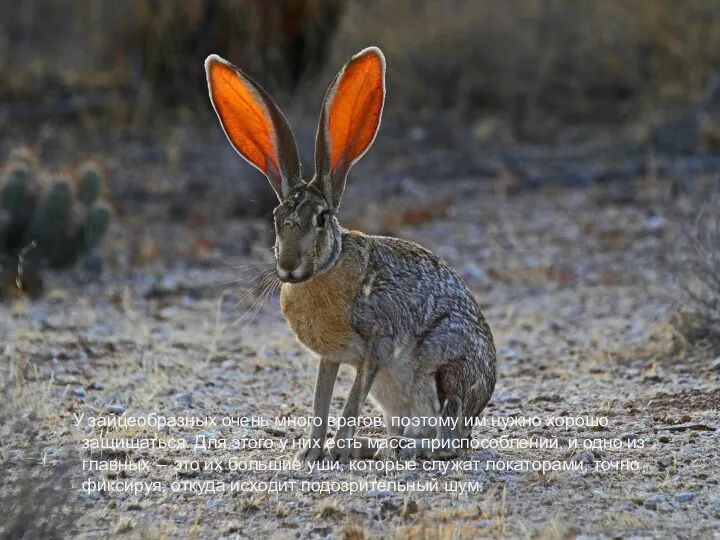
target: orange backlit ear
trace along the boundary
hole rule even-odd
[[[385,59],[379,48],[369,47],[356,55],[342,68],[328,89],[322,108],[316,143],[316,170],[318,181],[327,183],[328,176],[331,181],[325,188],[328,192],[332,190],[332,201],[337,205],[344,189],[346,174],[355,162],[364,154],[374,141],[380,125],[385,96]]]
[[[238,153],[266,176],[281,200],[286,197],[292,184],[299,181],[300,167],[297,149],[294,137],[283,115],[264,90],[240,70],[225,60],[216,55],[210,55],[205,62],[210,98],[222,126],[230,142]]]

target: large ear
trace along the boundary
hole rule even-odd
[[[284,116],[262,87],[229,62],[214,54],[206,58],[205,65],[210,98],[224,131],[233,147],[242,157],[266,176],[281,202],[287,196],[292,186],[301,181],[298,152],[294,136]]]
[[[323,102],[316,140],[315,155],[316,177],[314,181],[318,183],[333,208],[338,208],[345,187],[346,177],[349,170],[364,154],[374,141],[380,125],[385,96],[385,61],[382,51],[376,47],[369,47],[355,55],[340,71],[331,84]]]

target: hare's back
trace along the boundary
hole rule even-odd
[[[449,265],[430,251],[412,242],[390,237],[368,236],[366,273],[360,287],[353,315],[353,325],[363,333],[369,329],[376,333],[414,338],[428,331],[444,319],[455,322],[470,334],[475,334],[479,325],[483,325],[484,321],[474,297],[457,273],[452,270]]]

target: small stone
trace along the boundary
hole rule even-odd
[[[100,499],[101,495],[99,491],[90,491],[86,493],[85,497],[90,500],[92,501],[96,501]]]
[[[182,406],[187,408],[191,406],[192,402],[192,394],[188,392],[184,392],[179,394],[175,397],[177,403]]]
[[[711,365],[711,369],[716,371],[720,371],[720,356],[713,361]]]
[[[235,521],[225,524],[222,530],[222,535],[226,536],[229,535],[240,532],[242,530],[240,524]]]
[[[214,432],[210,430],[204,430],[199,433],[198,437],[202,437],[207,440],[210,439],[220,439],[223,437],[222,433],[218,432]]]
[[[691,416],[686,414],[681,417],[681,422],[686,423],[692,421],[692,417]]]
[[[380,507],[380,514],[395,514],[400,512],[401,508],[399,504],[395,501],[391,499],[383,500]]]
[[[687,372],[688,370],[687,366],[684,364],[677,364],[674,369],[675,371],[680,373]]]
[[[475,264],[470,262],[465,265],[463,269],[463,273],[464,277],[471,279],[478,280],[486,280],[487,276],[486,272]]]
[[[656,230],[661,229],[664,225],[664,219],[659,216],[654,216],[647,219],[646,223],[646,227],[651,230]]]
[[[645,508],[652,510],[657,510],[659,505],[665,502],[665,497],[660,494],[654,494],[649,496],[645,499],[644,504]]]
[[[695,495],[694,493],[690,492],[680,492],[682,493],[677,493],[675,496],[675,500],[680,503],[683,503],[688,502],[694,499]]]
[[[500,347],[498,350],[498,355],[503,357],[507,360],[511,360],[514,361],[522,359],[522,355],[513,349],[506,347]]]
[[[125,411],[125,406],[118,404],[111,404],[106,407],[107,412],[108,412],[112,414],[123,414]]]
[[[105,387],[104,383],[97,381],[94,382],[89,385],[89,389],[94,390],[103,390]]]
[[[328,537],[331,533],[331,528],[324,526],[318,526],[311,529],[309,533],[309,537],[315,537],[319,536],[323,538]]]
[[[271,358],[277,356],[278,353],[276,349],[267,346],[263,346],[260,351],[261,354],[265,357]]]
[[[659,442],[664,443],[669,443],[670,441],[670,437],[666,435],[662,435],[658,437]]]
[[[81,397],[82,398],[86,397],[86,392],[84,388],[80,387],[76,388],[75,388],[73,392],[75,396]]]
[[[178,312],[177,306],[169,306],[160,310],[158,314],[158,318],[162,320],[169,320],[176,316]]]
[[[586,463],[588,465],[593,464],[597,457],[592,453],[594,452],[587,450],[589,451],[584,451],[572,457],[569,461]]]

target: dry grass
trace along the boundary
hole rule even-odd
[[[316,518],[319,520],[327,520],[343,516],[344,513],[340,504],[337,500],[331,498],[327,498],[318,503],[316,513]]]
[[[691,343],[706,342],[716,346],[720,343],[720,197],[716,194],[705,204],[697,215],[692,227],[685,235],[686,239],[685,249],[677,273],[677,279],[684,297],[681,313],[675,321],[675,326],[681,336]]]
[[[0,494],[0,508],[4,509],[0,517],[0,534],[4,538],[56,538],[64,534],[73,534],[81,511],[75,504],[77,498],[71,487],[78,482],[77,471],[80,462],[77,453],[71,446],[69,450],[57,450],[47,445],[40,432],[43,428],[43,415],[25,409],[27,398],[7,384],[3,391],[3,409],[0,413],[0,425],[4,426],[0,433],[0,476],[3,480],[3,488]],[[5,442],[18,435],[23,437],[24,444],[14,451],[9,451]]]
[[[695,424],[716,425],[718,392],[711,389],[718,376],[700,367],[700,361],[662,353],[662,325],[672,305],[654,295],[667,284],[661,262],[675,247],[675,236],[646,222],[663,209],[660,192],[631,207],[597,208],[595,199],[582,192],[539,190],[508,199],[502,218],[513,225],[511,243],[494,200],[480,190],[472,197],[458,197],[449,217],[407,231],[427,247],[452,246],[459,252],[448,257],[459,270],[471,259],[496,270],[529,267],[568,256],[568,232],[577,231],[571,261],[589,265],[578,269],[579,277],[612,269],[625,277],[621,283],[600,284],[579,278],[560,286],[552,280],[504,281],[489,275],[487,288],[480,279],[472,280],[493,328],[502,362],[498,387],[488,416],[608,416],[611,425],[604,433],[545,429],[541,435],[560,439],[558,450],[499,450],[477,460],[567,459],[569,438],[620,438],[629,432],[648,442],[642,447],[604,453],[588,458],[637,459],[644,469],[639,474],[557,472],[546,474],[504,471],[417,471],[410,477],[386,474],[389,480],[413,482],[465,480],[482,482],[483,493],[408,490],[378,497],[341,491],[330,496],[286,490],[275,493],[193,493],[151,492],[142,497],[110,492],[96,498],[79,495],[76,531],[102,536],[120,532],[131,538],[246,536],[334,536],[338,538],[569,538],[582,534],[679,536],[708,536],[712,529],[715,460],[713,431],[678,429],[687,414]],[[16,463],[18,451],[26,462],[39,455],[28,449],[29,427],[41,429],[35,447],[78,448],[83,438],[100,436],[87,425],[75,426],[72,412],[96,415],[117,403],[126,406],[125,415],[184,415],[302,416],[312,409],[313,359],[299,348],[274,305],[262,309],[256,325],[236,329],[226,325],[236,314],[217,315],[220,289],[203,286],[236,278],[238,270],[193,265],[188,268],[139,269],[136,281],[120,281],[111,289],[58,283],[52,297],[28,305],[26,313],[5,317],[0,332],[6,344],[0,365],[0,392],[14,401],[0,410],[0,461]],[[325,471],[311,478],[305,470],[271,475],[202,472],[196,481],[363,480],[347,471]],[[631,244],[599,244],[595,231],[582,232],[586,216],[623,229]],[[184,450],[154,450],[130,456],[166,467],[176,460],[203,457],[191,446]],[[288,459],[287,449],[274,448],[266,452],[247,449],[216,454],[222,460]],[[150,300],[142,292],[145,283],[161,275],[178,281],[178,287]],[[128,471],[128,481],[156,479],[166,486],[179,478],[170,466],[153,472]],[[348,369],[340,375],[332,410],[339,412],[352,380]],[[29,495],[16,498],[34,511],[49,511],[52,502]],[[13,482],[7,497],[15,497],[20,467],[8,472],[0,465],[0,476]],[[151,436],[144,428],[101,434],[106,438]],[[635,503],[659,492],[669,506],[653,508]],[[193,437],[200,427],[159,432],[158,437]],[[266,435],[235,428],[221,431],[229,439]],[[519,426],[507,435],[523,438],[538,436],[537,429]],[[215,232],[229,246],[235,238],[232,223]],[[695,492],[695,498],[682,506],[673,503],[678,490]],[[484,228],[481,245],[466,224],[477,219]],[[242,280],[225,307],[229,309],[249,284]],[[476,431],[477,437],[499,437],[503,431],[491,428]],[[187,278],[204,290],[199,296],[185,290]],[[305,429],[287,429],[287,440],[305,435]],[[171,309],[159,318],[161,299]],[[257,254],[239,263],[255,264],[261,257]],[[211,346],[222,356],[207,361]],[[8,418],[24,431],[10,429]]]

